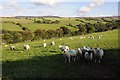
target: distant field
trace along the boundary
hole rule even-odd
[[[34,23],[33,19],[34,21],[34,19],[38,20],[42,20],[42,18],[29,18],[31,19],[27,18],[2,18],[2,23],[3,21],[2,26],[2,28],[8,30],[10,30],[15,31],[13,30],[17,31],[21,31],[21,27],[20,29],[19,26],[16,25],[9,22],[7,23],[3,23],[6,21],[12,21],[13,22],[22,24],[23,27],[26,27],[30,30],[35,31],[35,30],[40,28],[41,29],[48,30],[49,29],[53,29],[54,30],[60,28],[61,26],[65,26],[69,28],[69,29],[75,31],[73,30],[77,30],[78,29],[73,27],[67,26],[69,23],[73,25],[74,26],[79,24],[92,23],[93,24],[98,22],[95,20],[87,20],[84,18],[43,18],[45,19],[55,21],[55,20],[59,20],[61,22],[57,24],[48,24],[38,23]],[[102,23],[107,23],[103,21],[104,20],[99,19]],[[107,20],[112,20],[109,18],[104,18]],[[82,20],[80,21],[76,21],[76,19]],[[81,22],[82,21],[84,22]]]
[[[2,23],[2,29],[4,29],[12,31],[22,31],[22,29],[18,26],[14,24],[10,23]]]
[[[90,34],[77,36],[72,36],[73,40],[72,40],[68,37],[61,38],[63,40],[60,40],[60,38],[51,39],[46,40],[47,46],[48,47],[44,48],[42,46],[43,40],[41,40],[30,42],[25,42],[14,44],[9,44],[11,45],[15,45],[17,49],[18,50],[13,51],[9,50],[8,45],[2,45],[2,59],[3,73],[3,77],[8,78],[117,78],[119,77],[120,69],[119,71],[120,60],[120,56],[118,46],[118,29],[110,31],[98,33],[92,33],[92,35],[96,38],[94,39],[90,39],[88,38]],[[83,61],[79,60],[75,62],[73,61],[70,63],[65,63],[64,60],[62,53],[59,49],[58,46],[60,45],[67,45],[71,48],[69,49],[74,49],[85,46],[94,47],[92,48],[98,47],[102,48],[105,52],[105,54],[103,58],[102,63],[98,64],[93,62],[92,65],[88,65]],[[23,44],[29,44],[31,47],[30,51],[27,51],[23,50]],[[50,42],[54,40],[56,44],[55,46],[49,46]],[[103,36],[99,39],[96,36],[99,34]],[[81,39],[79,38],[83,36],[87,38],[84,39]]]

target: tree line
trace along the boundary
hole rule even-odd
[[[83,24],[79,24],[74,26],[71,26],[73,25],[69,23],[69,26],[77,28],[77,30],[76,31],[72,31],[66,27],[64,26],[60,27],[59,29],[53,30],[46,30],[38,29],[33,32],[32,31],[27,29],[23,29],[23,31],[12,31],[4,30],[3,28],[2,32],[3,36],[2,38],[3,42],[7,44],[12,43],[22,42],[25,41],[23,42],[30,41],[39,40],[43,39],[56,38],[71,36],[73,36],[85,34],[97,32],[101,32],[115,29],[119,29],[120,28],[119,24],[120,26],[120,20],[117,20],[113,22],[108,22],[105,24],[104,24],[101,22],[100,22],[93,24],[89,23],[85,23],[83,26]],[[18,24],[16,24],[20,26],[22,25]],[[26,27],[21,27],[24,28]]]

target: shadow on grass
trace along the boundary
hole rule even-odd
[[[110,50],[105,50],[105,56],[103,58],[102,63],[94,63],[94,61],[91,65],[87,65],[84,60],[72,61],[70,63],[66,63],[65,64],[64,59],[62,54],[57,54],[46,56],[35,56],[28,58],[30,59],[25,59],[14,61],[6,61],[2,62],[3,71],[2,69],[3,78],[36,78],[119,78],[120,70],[119,71],[120,63],[120,58],[119,49],[108,49]],[[51,51],[49,52],[53,52],[55,51]]]

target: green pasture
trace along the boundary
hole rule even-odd
[[[72,36],[73,40],[70,39],[70,37],[58,38],[47,39],[45,42],[47,43],[47,47],[45,48],[42,46],[43,40],[41,40],[30,42],[25,42],[13,44],[6,45],[2,45],[2,56],[3,74],[3,78],[7,79],[16,78],[118,78],[119,76],[120,71],[119,68],[120,60],[120,56],[118,46],[118,29],[110,31],[98,33],[93,33],[91,34],[96,38],[94,39],[90,39],[88,38],[90,34],[77,36]],[[64,58],[58,46],[60,45],[66,45],[70,47],[70,49],[74,49],[79,48],[84,46],[93,47],[93,48],[98,47],[102,48],[104,50],[105,54],[101,63],[94,63],[94,61],[91,65],[87,65],[84,61],[80,60],[74,62],[72,59],[70,63],[66,63],[64,62]],[[23,44],[29,44],[31,48],[30,51],[27,51],[23,49]],[[9,48],[9,45],[14,45],[16,46],[16,50],[15,51],[11,51]],[[55,41],[56,45],[54,46],[50,46],[51,41]],[[97,34],[102,35],[100,39],[97,38]],[[85,37],[84,39],[80,39],[80,37]]]

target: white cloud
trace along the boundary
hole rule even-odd
[[[30,0],[30,2],[32,2],[37,5],[50,5],[50,6],[55,4],[56,2],[56,0]]]
[[[4,7],[0,5],[0,10],[4,9],[2,8]]]
[[[81,16],[84,15],[85,17],[86,13],[87,13],[91,11],[92,9],[97,7],[105,3],[105,0],[93,0],[86,6],[82,7],[77,10],[77,14],[80,16],[81,14]]]
[[[82,7],[78,10],[82,13],[85,13],[90,11],[90,8],[86,6],[87,7]]]
[[[91,8],[96,7],[96,4],[94,3],[90,3],[88,6]]]

